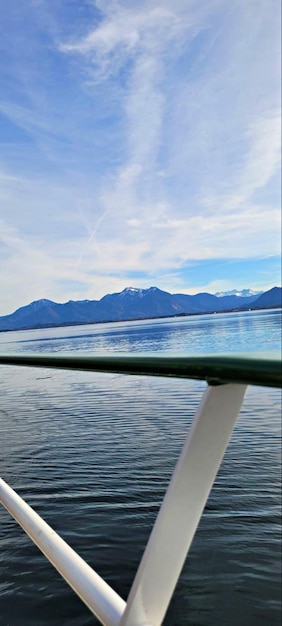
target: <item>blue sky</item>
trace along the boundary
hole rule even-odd
[[[0,209],[1,315],[40,297],[62,302],[71,299],[96,299],[127,286],[146,287],[154,285],[171,292],[196,293],[200,291],[216,292],[236,288],[266,289],[280,283],[280,30],[280,0],[172,0],[152,1],[32,0],[2,3],[0,34],[1,65],[0,76]]]

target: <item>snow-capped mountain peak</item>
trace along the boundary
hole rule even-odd
[[[146,294],[154,292],[160,291],[158,288],[153,286],[153,287],[148,288],[146,289],[130,287],[126,287],[123,291],[119,293],[119,296],[134,295],[132,296],[136,295],[141,297]]]
[[[264,292],[260,291],[255,291],[251,289],[245,289],[239,290],[235,289],[233,290],[222,292],[218,292],[214,294],[214,295],[218,297],[231,296],[245,297],[258,296],[262,294]]]
[[[124,290],[119,293],[119,296],[122,297],[129,295],[140,295],[140,293],[144,290],[140,289],[131,287],[126,287]]]

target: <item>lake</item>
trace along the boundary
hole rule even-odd
[[[172,471],[205,386],[202,382],[170,379],[2,366],[0,381],[1,405],[0,447],[2,476],[78,553],[126,599],[129,590]],[[278,626],[281,622],[281,537],[280,532],[281,490],[280,435],[281,395],[279,390],[250,387],[230,443],[209,499],[164,623],[169,626],[226,626]],[[174,353],[189,354],[281,351],[281,310],[205,315],[165,319],[0,333],[0,352],[53,353]],[[0,513],[0,606],[1,626],[87,626],[98,622],[2,507]]]

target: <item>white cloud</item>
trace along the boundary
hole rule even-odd
[[[195,11],[189,15],[189,10],[192,5],[191,2],[182,3],[162,2],[152,7],[151,2],[144,1],[141,10],[126,2],[116,2],[100,3],[100,8],[103,18],[94,29],[79,41],[73,43],[61,45],[62,50],[72,52],[97,55],[97,61],[104,57],[108,57],[111,53],[133,55],[137,52],[146,50],[152,52],[163,48],[165,42],[170,42],[187,30],[188,26],[193,27],[195,23]],[[109,67],[109,73],[112,74],[120,64]]]

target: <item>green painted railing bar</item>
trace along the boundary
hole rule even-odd
[[[149,375],[204,380],[211,384],[235,383],[274,387],[282,387],[282,377],[281,360],[278,355],[268,357],[238,355],[234,356],[216,355],[218,356],[204,355],[192,357],[163,355],[159,356],[141,355],[135,356],[131,355],[95,356],[80,356],[49,354],[39,355],[23,354],[12,354],[0,355],[0,364],[7,365],[36,367],[115,373],[133,375]]]

